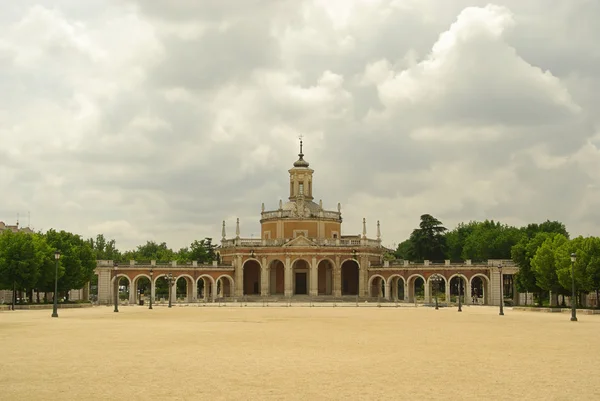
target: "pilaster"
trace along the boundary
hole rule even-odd
[[[269,295],[270,291],[269,286],[270,270],[267,264],[267,258],[262,256],[261,261],[261,296],[265,297]]]
[[[317,296],[318,294],[318,268],[316,255],[315,254],[312,258],[311,263],[309,277],[310,275],[310,286],[309,295],[312,296]]]
[[[285,256],[284,277],[284,285],[285,283],[284,291],[284,296],[286,297],[290,297],[293,295],[292,284],[292,270],[291,261],[289,256]]]
[[[335,264],[333,267],[333,272],[332,277],[333,275],[333,295],[336,297],[341,297],[341,275],[340,256],[336,254],[335,259]]]

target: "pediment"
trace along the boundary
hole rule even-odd
[[[311,247],[318,246],[318,244],[303,236],[299,236],[289,241],[282,246],[286,247]]]

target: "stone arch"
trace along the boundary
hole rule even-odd
[[[196,280],[196,299],[202,299],[206,301],[210,300],[212,291],[215,286],[215,281],[213,277],[207,274],[201,274]]]
[[[144,273],[137,274],[132,280],[132,289],[135,291],[130,291],[130,303],[133,294],[133,297],[139,296],[141,298],[143,297],[141,296],[148,297],[151,295],[152,281],[149,275]],[[141,279],[147,279],[149,284],[149,288],[143,290],[145,291],[140,290],[139,285]]]
[[[135,294],[132,290],[132,279],[125,273],[118,273],[112,277],[111,282],[110,295],[111,293],[111,302],[114,302],[114,295],[115,280],[117,281],[119,302],[121,300],[122,294],[124,291],[127,295],[127,299],[131,304],[132,294]],[[127,279],[126,290],[122,291],[120,289],[123,277]]]
[[[279,259],[272,259],[269,263],[269,285],[270,295],[283,295],[285,291],[285,265],[283,261]]]
[[[426,285],[427,284],[430,296],[430,301],[437,295],[438,300],[445,299],[446,289],[448,282],[445,276],[441,273],[432,273],[427,279]],[[435,276],[441,277],[443,279],[439,283],[439,288],[436,288],[435,283],[430,279]]]
[[[369,290],[368,297],[379,297],[383,298],[386,296],[385,289],[387,283],[385,278],[379,274],[375,274],[369,278],[368,283],[368,292]]]
[[[340,263],[341,277],[341,289],[342,295],[359,295],[360,290],[359,285],[360,266],[357,260],[349,258]]]
[[[306,259],[301,257],[295,259],[291,262],[292,282],[292,290],[294,295],[309,295],[310,283],[310,279],[311,263]]]
[[[177,301],[178,299],[185,298],[185,302],[192,302],[193,298],[193,289],[195,280],[191,275],[187,274],[181,274],[176,277],[174,284],[174,289],[175,293],[172,295],[175,295],[174,300]],[[185,291],[182,291],[179,285],[181,279],[184,279],[185,285]]]
[[[323,258],[318,261],[317,266],[317,295],[333,295],[334,280],[333,277],[335,262],[329,258]]]
[[[396,300],[405,301],[405,290],[406,284],[405,280],[403,276],[399,274],[394,274],[387,279],[387,287],[390,295],[389,299],[396,301]]]
[[[242,282],[243,295],[261,295],[261,282],[262,266],[258,259],[252,258],[247,260],[242,264],[243,274],[243,284]]]
[[[469,291],[468,286],[469,281],[464,274],[452,274],[448,279],[448,284],[450,288],[449,294],[450,292],[451,301],[455,299],[458,303],[458,296],[460,292],[462,302],[466,304],[466,301],[470,295]],[[460,284],[460,291],[459,288],[459,282]]]
[[[485,275],[481,273],[477,273],[470,277],[468,289],[469,288],[470,293],[470,303],[487,305],[489,302],[489,278]]]
[[[427,282],[424,276],[420,274],[416,273],[409,276],[406,280],[408,287],[408,302],[414,302],[419,294],[420,296],[421,289],[422,287],[423,295],[425,295],[425,287]],[[418,285],[419,290],[416,289]]]
[[[232,277],[226,274],[222,274],[222,275],[218,277],[215,281],[217,284],[217,298],[226,298],[231,297],[234,293],[234,281]]]

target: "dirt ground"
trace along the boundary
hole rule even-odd
[[[0,400],[149,400],[153,399],[198,400],[420,400],[530,399],[559,400],[600,399],[600,341],[600,315],[582,315],[577,323],[570,322],[568,314],[519,312],[508,309],[502,318],[494,307],[465,307],[461,314],[454,308],[436,310],[424,307],[279,307],[243,307],[155,307],[152,311],[140,306],[121,307],[118,314],[109,307],[59,310],[59,319],[50,318],[51,310],[0,312]]]

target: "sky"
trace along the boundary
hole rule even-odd
[[[90,237],[103,233],[125,251],[152,239],[178,249],[206,236],[220,241],[222,220],[226,221],[227,237],[235,236],[235,220],[240,219],[241,237],[259,237],[261,203],[270,211],[288,197],[288,170],[297,158],[299,136],[303,135],[305,159],[314,170],[313,196],[331,211],[341,202],[344,235],[360,234],[366,217],[368,237],[374,238],[379,219],[384,246],[394,246],[408,237],[423,213],[433,214],[449,229],[464,221],[491,219],[518,226],[549,219],[563,221],[572,235],[600,235],[600,26],[599,0],[354,0],[182,0],[170,2],[159,0],[23,0],[3,3],[0,26],[0,221],[28,225],[37,230],[62,229]]]

